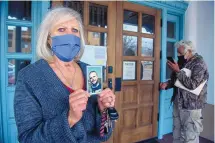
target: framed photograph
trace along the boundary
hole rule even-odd
[[[103,73],[102,66],[87,66],[87,77],[86,75],[87,80],[86,78],[87,84],[87,90],[89,94],[90,92],[90,95],[99,94],[100,94],[103,88]]]

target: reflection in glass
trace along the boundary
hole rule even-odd
[[[123,55],[126,56],[136,56],[137,54],[137,37],[133,36],[127,36],[123,35]]]
[[[31,51],[31,28],[27,27],[13,26],[8,26],[8,51],[9,53],[13,52],[30,53]]]
[[[89,45],[102,46],[107,46],[107,33],[93,32],[88,32],[88,43]]]
[[[81,15],[83,21],[84,4],[84,1],[63,1],[65,2],[65,6],[71,8],[76,11]],[[54,2],[56,2],[55,0]]]
[[[174,43],[172,42],[167,42],[167,57],[174,57]]]
[[[8,61],[8,86],[12,86],[15,85],[16,81],[16,77],[19,71],[23,68],[30,64],[31,61],[29,60],[18,60],[12,59]]]
[[[124,10],[124,15],[123,30],[124,30],[136,32],[138,31],[138,14],[137,12],[133,12],[128,10]]]
[[[175,55],[174,53],[175,49],[174,51],[175,47],[174,49],[174,43],[172,42],[167,42],[167,57],[173,57],[174,60],[174,55]],[[172,71],[167,65],[166,67],[166,77],[168,80],[171,76]]]
[[[107,6],[104,6],[90,3],[89,6],[89,24],[95,26],[99,27],[103,27],[107,28]]]
[[[153,55],[153,47],[154,49],[153,44],[153,39],[149,38],[142,38],[142,56],[148,56],[152,57]]]
[[[59,7],[63,7],[64,5],[64,1],[57,1],[51,0],[50,3],[50,7],[52,8]]]
[[[171,22],[168,21],[167,24],[167,37],[170,38],[175,38],[175,23]]]
[[[154,34],[155,22],[155,17],[151,15],[146,14],[142,14],[142,33],[153,34]]]
[[[153,62],[151,61],[141,61],[141,79],[144,80],[153,80]]]
[[[9,1],[8,4],[8,19],[24,20],[29,21],[31,20],[31,1]]]

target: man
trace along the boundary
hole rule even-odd
[[[171,79],[165,83],[161,83],[160,86],[161,89],[166,89],[174,87],[174,92],[172,100],[174,104],[173,109],[173,143],[199,143],[199,135],[203,130],[202,119],[202,110],[205,106],[207,93],[207,82],[202,89],[199,95],[196,95],[190,92],[174,86],[175,82],[177,78],[187,89],[193,90],[197,88],[200,84],[204,82],[204,81],[208,81],[209,76],[208,72],[207,67],[202,57],[196,53],[191,41],[185,41],[181,40],[175,44],[179,55],[183,55],[186,62],[181,68],[186,68],[191,70],[191,77],[186,76],[186,72],[180,69],[178,63],[171,63],[169,60],[168,63],[169,67],[172,69],[173,73]]]
[[[101,83],[99,82],[97,73],[95,71],[91,71],[89,74],[89,76],[91,84],[92,93],[97,93],[101,91]]]

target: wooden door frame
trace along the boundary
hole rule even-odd
[[[156,62],[154,62],[153,71],[155,73],[155,69],[160,69],[160,27],[160,18],[161,12],[158,10],[156,10],[156,14],[152,8],[151,8],[126,2],[117,2],[117,11],[116,15],[117,19],[116,30],[116,60],[116,67],[117,69],[115,73],[115,77],[118,78],[122,78],[122,61],[125,60],[134,60],[138,61],[139,59],[146,60],[152,60]],[[124,8],[123,3],[125,3],[126,10],[127,9],[133,11],[137,11],[137,9],[139,9],[139,13],[147,13],[147,14],[154,15],[156,16],[155,23],[155,25],[158,25],[159,25],[159,27],[155,26],[155,32],[156,34],[153,36],[147,34],[131,32],[123,31],[122,25],[123,23],[123,10]],[[123,57],[122,50],[119,48],[122,48],[123,42],[123,32],[124,34],[131,33],[128,35],[131,35],[140,37],[142,36],[150,38],[155,38],[154,45],[154,49],[156,49],[156,52],[154,52],[154,57],[143,58],[140,54],[141,53],[140,48],[139,48],[138,49],[138,53],[139,53],[137,58],[127,57],[122,58]],[[157,118],[158,108],[159,92],[160,91],[156,90],[153,93],[153,104],[154,102],[153,111],[153,117],[152,121],[153,125],[153,137],[157,136]],[[120,131],[121,133],[120,125],[122,121],[119,119],[114,130],[114,143],[119,143],[120,141]],[[121,104],[122,96],[122,92],[115,92],[116,96],[116,107],[119,112],[120,113],[122,113]],[[156,74],[154,74],[154,84],[154,89],[158,89],[159,82],[160,78],[160,71]],[[138,62],[137,69],[137,79],[140,79],[140,65]],[[141,28],[140,24],[142,20],[142,16],[141,18],[139,14],[138,19],[138,27],[139,31]],[[141,46],[141,42],[138,42],[138,47],[139,47]],[[119,56],[122,60],[117,60]],[[155,60],[154,58],[155,57],[159,58]],[[120,114],[120,118],[122,118],[122,115]]]

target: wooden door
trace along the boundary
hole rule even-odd
[[[117,2],[117,14],[116,37],[116,71],[115,76],[122,79],[122,84],[121,91],[116,92],[116,106],[120,115],[119,121],[117,122],[114,137],[114,143],[130,143],[155,137],[157,136],[157,117],[159,93],[158,91],[160,68],[160,11],[155,9],[139,5],[134,4],[127,2]]]

